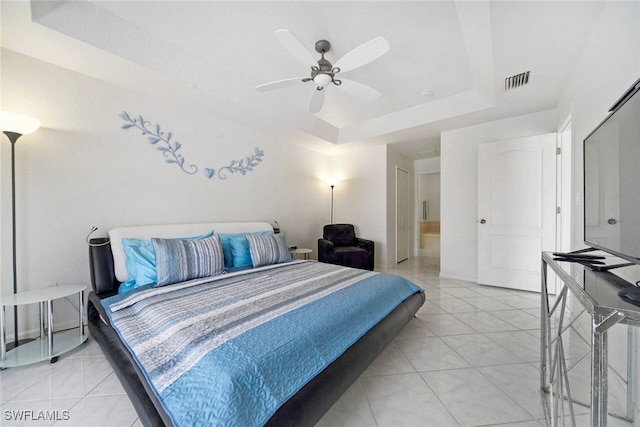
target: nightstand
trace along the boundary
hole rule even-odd
[[[52,363],[56,362],[60,355],[77,347],[86,341],[87,337],[84,333],[83,315],[84,311],[84,291],[87,285],[77,284],[69,284],[49,287],[12,294],[0,298],[0,369],[25,365],[47,360]],[[28,305],[29,304],[38,304],[40,316],[39,322],[40,328],[40,337],[35,340],[19,346],[9,351],[6,350],[6,330],[5,307],[12,306]],[[53,316],[53,300],[64,298],[75,295],[78,297],[78,327],[71,330],[54,333]]]
[[[309,255],[312,251],[312,249],[304,248],[297,248],[289,251],[290,254],[295,258],[297,254],[302,254],[304,259],[307,260],[309,259]]]

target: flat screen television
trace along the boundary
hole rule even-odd
[[[613,106],[610,113],[584,140],[584,238],[585,244],[595,249],[599,249],[634,263],[640,264],[640,78]]]

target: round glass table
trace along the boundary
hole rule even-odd
[[[87,337],[84,333],[83,315],[84,311],[84,292],[87,285],[77,284],[69,284],[67,285],[58,285],[7,295],[0,297],[0,369],[25,365],[47,360],[52,363],[56,362],[60,355],[77,347],[86,341]],[[6,327],[5,310],[9,305],[14,307],[38,303],[39,309],[39,318],[40,336],[34,340],[16,347],[11,350],[7,351],[6,346]],[[54,333],[54,327],[53,304],[54,300],[74,296],[78,297],[78,328]]]

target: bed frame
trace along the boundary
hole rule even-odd
[[[344,353],[293,396],[272,416],[266,425],[273,426],[314,426],[327,411],[414,316],[425,300],[424,293],[420,292],[411,296],[355,343]],[[109,238],[95,238],[90,240],[89,255],[92,290],[87,304],[88,326],[92,337],[97,341],[133,404],[144,426],[171,426],[172,422],[161,406],[127,348],[123,345],[114,329],[102,320],[108,318],[100,302],[104,298],[116,294],[120,284],[114,266],[114,256]],[[239,223],[233,223],[232,229]],[[119,242],[114,242],[116,249]],[[139,235],[131,237],[143,238]]]

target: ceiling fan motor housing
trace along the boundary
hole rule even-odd
[[[330,42],[326,40],[320,40],[315,43],[315,50],[319,53],[323,54],[329,51],[331,46]]]
[[[318,66],[312,66],[312,71],[311,78],[317,85],[317,90],[322,90],[322,88],[330,83],[333,83],[337,85],[341,84],[341,80],[334,80],[334,74],[340,71],[338,68],[334,69],[333,65],[323,55],[330,50],[331,44],[326,40],[318,40],[315,45],[315,50],[322,55],[318,62]]]

